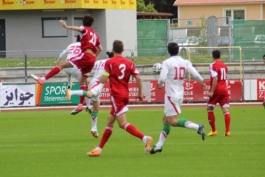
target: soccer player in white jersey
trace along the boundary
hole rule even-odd
[[[80,53],[81,55],[81,49],[80,36],[78,35],[76,39],[76,42],[71,44],[60,54],[58,58],[58,62],[62,61],[62,59],[66,58],[66,60],[68,60],[74,57],[77,57]],[[68,84],[68,89],[71,89],[72,87],[72,83],[71,79],[72,75],[76,80],[77,81],[79,81],[81,77],[81,70],[76,67],[72,67],[74,68],[64,68],[63,71],[67,74]],[[83,110],[83,103],[84,99],[80,97],[80,100],[78,105],[77,108],[72,111],[71,112],[72,115],[76,115],[77,114]],[[83,85],[79,86],[82,87],[82,86]],[[88,103],[87,104],[88,106]]]
[[[100,137],[99,136],[97,129],[97,124],[98,114],[100,103],[100,94],[102,90],[104,85],[100,83],[100,78],[103,72],[104,72],[104,68],[106,61],[114,56],[113,52],[107,52],[108,59],[100,60],[96,61],[94,67],[93,66],[94,74],[94,75],[89,84],[88,89],[88,90],[92,90],[96,89],[96,92],[93,92],[92,96],[91,94],[91,98],[85,97],[86,99],[87,105],[90,105],[90,100],[92,100],[92,107],[90,110],[90,106],[87,106],[87,110],[91,115],[92,126],[91,130],[91,134],[96,138]],[[72,95],[85,96],[87,95],[83,95],[83,90],[73,90],[67,89],[67,95]],[[70,100],[70,98],[67,98],[67,100]]]
[[[177,127],[182,127],[186,128],[193,129],[199,134],[200,134],[203,141],[205,139],[204,126],[200,124],[193,123],[185,118],[178,118],[178,116],[181,112],[181,105],[183,101],[184,90],[183,85],[184,79],[187,72],[191,73],[202,85],[204,90],[206,90],[206,86],[201,76],[198,72],[192,65],[190,61],[183,59],[178,55],[179,47],[177,43],[168,43],[168,52],[171,57],[163,61],[162,68],[158,82],[158,89],[162,88],[162,87],[165,82],[164,112],[163,121],[163,128],[160,134],[159,140],[157,144],[151,149],[150,154],[154,154],[158,152],[162,152],[162,147],[166,139],[170,132],[170,126]]]
[[[85,97],[89,105],[90,105],[90,99],[92,102],[92,108],[87,107],[87,110],[91,115],[92,126],[91,133],[95,138],[97,138],[99,137],[97,129],[97,123],[98,113],[100,105],[100,93],[91,98]],[[106,61],[114,56],[113,52],[106,52],[108,59],[100,60],[96,61],[93,70],[94,68],[94,75],[90,82],[88,86],[88,90],[90,90],[99,85],[100,84],[100,80],[99,82],[101,76],[104,71],[104,68]]]

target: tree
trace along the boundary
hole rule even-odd
[[[177,18],[177,10],[178,10],[176,6],[173,6],[173,5],[175,1],[176,0],[150,0],[152,1],[148,0],[144,0],[144,2],[146,3],[150,3],[154,5],[154,7],[158,12],[162,12],[171,13],[173,14],[173,16],[169,18]],[[143,1],[143,0],[140,0],[142,1]]]
[[[154,9],[154,4],[150,2],[146,5],[144,0],[137,0],[137,11],[140,12],[157,12],[155,8]]]

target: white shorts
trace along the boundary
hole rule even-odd
[[[89,90],[95,95],[90,99],[93,101],[100,101],[100,93],[102,92],[104,85],[105,84],[101,84],[98,79],[95,79],[91,80],[91,81],[88,86],[88,90]]]
[[[67,74],[67,75],[72,76],[78,81],[80,80],[81,75],[81,71],[77,68],[66,68],[62,70]]]
[[[164,103],[165,105],[164,110],[164,114],[167,116],[173,116],[177,115],[181,113],[181,106],[183,102],[183,97],[179,98],[181,97],[177,97],[167,96],[165,95]]]

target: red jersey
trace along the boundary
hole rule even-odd
[[[80,41],[81,43],[81,49],[83,53],[86,49],[91,49],[95,54],[97,51],[97,50],[96,46],[100,45],[100,41],[99,37],[95,31],[91,28],[86,26],[82,26],[80,27],[84,30],[80,33],[82,34],[81,37]]]
[[[128,98],[129,96],[128,81],[129,83],[130,76],[135,76],[139,74],[132,61],[129,60],[121,56],[116,56],[114,57],[109,59],[105,64],[104,70],[110,74],[109,76],[110,88],[110,92],[112,96],[116,96]]]
[[[228,94],[227,83],[227,75],[228,71],[227,67],[224,63],[219,60],[216,60],[216,61],[210,64],[210,86],[212,86],[212,81],[214,77],[217,77],[217,83],[216,87],[214,91],[214,94]]]

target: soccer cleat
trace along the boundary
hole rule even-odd
[[[98,138],[99,136],[98,132],[96,131],[98,130],[92,130],[90,131],[92,135],[94,138]]]
[[[41,85],[45,84],[44,83],[44,81],[39,77],[33,74],[31,74],[31,77]]]
[[[68,101],[71,100],[71,90],[70,89],[66,89],[66,98]]]
[[[155,146],[150,150],[150,154],[154,154],[158,152],[160,152],[161,154],[162,150],[162,147],[159,147]]]
[[[209,136],[217,136],[217,131],[212,132],[211,130],[211,132],[206,135]]]
[[[149,154],[151,149],[151,145],[153,140],[152,137],[148,136],[147,136],[145,144],[144,142],[145,150],[146,154]]]
[[[82,111],[83,111],[83,105],[78,105],[78,107],[71,112],[71,115],[75,115]]]
[[[197,133],[201,135],[203,141],[204,139],[205,141],[205,136],[206,136],[204,132],[204,125],[200,124],[202,125],[199,125],[199,127]]]
[[[226,136],[230,136],[230,132],[226,132],[225,135]]]
[[[69,85],[68,84],[67,89],[71,89],[70,90],[73,88],[73,85]]]
[[[88,107],[86,107],[86,113],[87,111],[90,115],[91,113],[91,109]]]
[[[86,154],[91,157],[96,157],[100,156],[101,152],[101,150],[95,149],[94,149]]]

